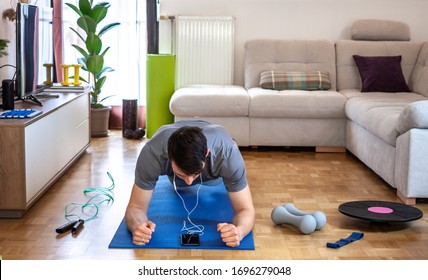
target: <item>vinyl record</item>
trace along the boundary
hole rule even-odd
[[[342,214],[355,218],[367,220],[375,222],[406,222],[415,220],[419,219],[423,216],[423,212],[417,208],[407,205],[401,203],[382,201],[354,201],[341,204],[338,209]]]

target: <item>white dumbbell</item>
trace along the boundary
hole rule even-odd
[[[314,217],[310,215],[299,216],[289,213],[285,207],[281,206],[277,206],[272,210],[271,217],[273,222],[278,225],[285,224],[289,224],[293,225],[299,229],[303,234],[309,234],[315,231],[317,223]]]
[[[311,212],[304,212],[300,210],[291,203],[288,203],[282,206],[287,209],[289,213],[299,216],[310,215],[314,217],[316,221],[317,225],[316,226],[316,230],[318,230],[322,229],[325,225],[327,221],[326,215],[322,212],[321,211]]]

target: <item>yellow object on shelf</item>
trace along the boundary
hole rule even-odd
[[[80,69],[82,65],[80,64],[73,64],[71,65],[74,69],[74,80],[73,84],[74,86],[78,86],[82,84],[80,80],[79,79],[80,75],[79,74],[79,69]]]
[[[46,68],[46,81],[44,81],[44,84],[47,85],[51,85],[53,84],[52,79],[52,70],[53,64],[49,63],[46,63],[42,65]]]
[[[69,74],[68,70],[70,67],[70,65],[64,64],[61,65],[61,66],[63,69],[63,73],[64,81],[60,83],[62,84],[60,85],[66,86],[70,85],[69,80]]]

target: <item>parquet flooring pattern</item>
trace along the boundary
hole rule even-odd
[[[67,171],[21,219],[0,219],[0,255],[5,260],[22,260],[89,259],[93,260],[116,259],[179,260],[187,259],[232,260],[352,260],[428,259],[428,219],[426,215],[417,221],[393,224],[374,223],[347,217],[337,210],[341,203],[356,200],[383,200],[400,202],[393,189],[350,153],[316,153],[311,148],[241,148],[247,169],[247,173],[256,211],[256,220],[253,232],[256,249],[252,251],[237,250],[165,249],[109,249],[108,245],[124,215],[134,177],[134,168],[137,157],[146,140],[131,140],[122,138],[121,131],[111,131],[110,137],[93,138],[91,146],[78,162]],[[64,209],[69,202],[83,203],[87,200],[82,191],[89,187],[108,187],[110,182],[106,172],[110,172],[115,180],[114,203],[100,208],[98,218],[87,223],[77,236],[56,233],[54,229],[65,222]],[[325,228],[305,236],[293,225],[275,225],[270,218],[273,208],[286,203],[292,203],[304,212],[323,211],[328,218]],[[354,230],[365,233],[364,238],[339,249],[326,248],[326,243],[348,237]],[[428,204],[426,200],[418,200],[416,207],[428,214]]]

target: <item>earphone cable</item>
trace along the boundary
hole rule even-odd
[[[192,234],[198,234],[203,235],[204,230],[204,226],[202,225],[197,225],[192,221],[190,217],[191,215],[197,207],[199,203],[199,192],[202,186],[202,175],[200,175],[201,180],[197,190],[196,202],[195,205],[191,211],[189,211],[183,198],[179,193],[176,186],[175,179],[176,176],[174,172],[173,183],[174,189],[177,195],[178,195],[182,202],[183,206],[187,213],[187,219],[191,224],[192,225],[189,229],[186,225],[186,220],[183,221],[183,227],[181,231],[187,231],[187,233]]]

